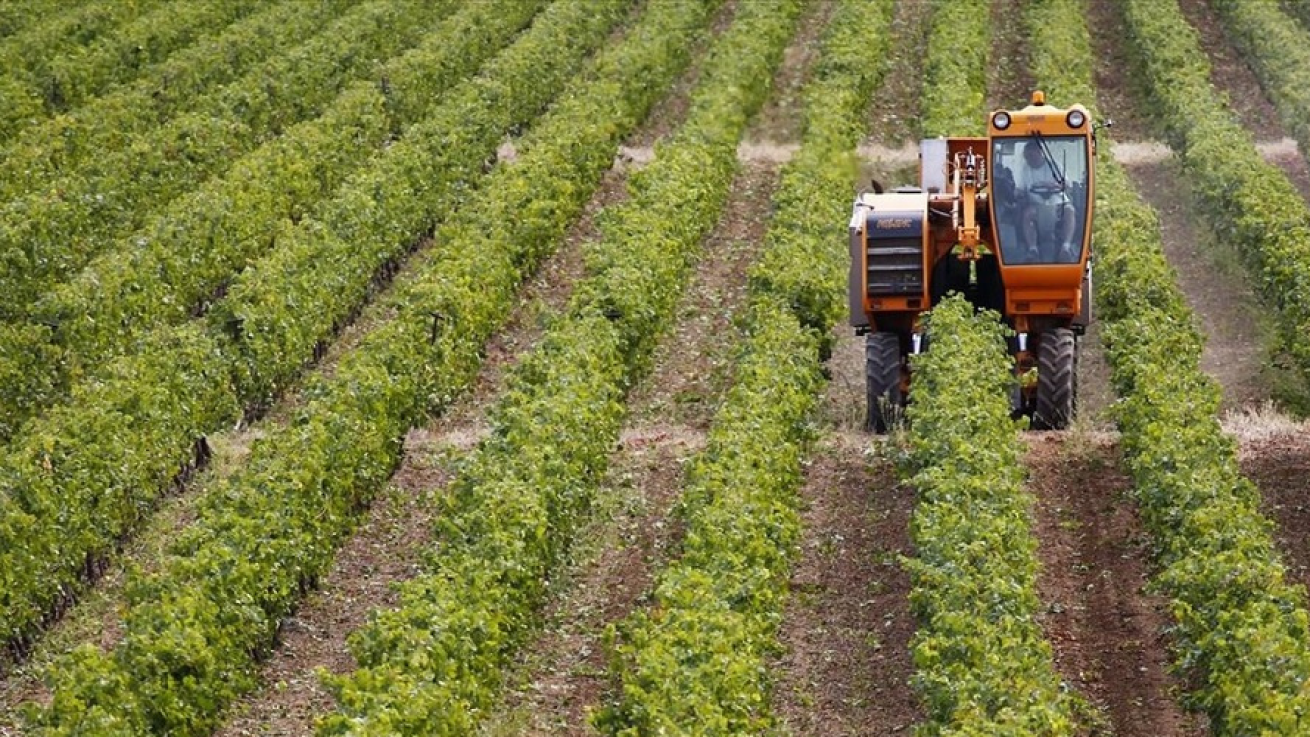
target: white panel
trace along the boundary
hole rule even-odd
[[[935,139],[922,139],[920,145],[921,173],[921,188],[928,192],[946,192],[946,169],[948,153],[948,141],[942,137]]]

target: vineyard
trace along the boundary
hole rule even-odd
[[[1115,735],[1123,737],[1310,735],[1310,204],[1310,1],[1286,0],[0,0],[0,567],[0,737],[194,735]],[[847,225],[854,196],[871,183],[917,184],[919,138],[984,135],[989,110],[1025,106],[1033,89],[1114,124],[1099,131],[1092,249],[1095,319],[1081,340],[1078,417],[1066,431],[1033,432],[1010,412],[1015,378],[1003,323],[952,295],[928,313],[905,414],[886,436],[864,432],[865,342],[846,323]]]

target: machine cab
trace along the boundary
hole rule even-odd
[[[1067,295],[1080,292],[1089,253],[1093,198],[1094,141],[1090,116],[1080,104],[1063,110],[1046,104],[1042,93],[1036,92],[1030,105],[1018,111],[995,111],[989,118],[989,145],[991,157],[990,208],[993,236],[1007,294],[1006,315],[1057,315],[1080,311],[1078,303],[1070,304]]]

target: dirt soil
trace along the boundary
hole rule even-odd
[[[1265,94],[1255,73],[1225,36],[1224,25],[1207,0],[1181,0],[1179,5],[1188,21],[1200,34],[1201,44],[1210,61],[1210,82],[1226,99],[1234,113],[1255,139],[1265,144],[1283,140],[1288,136],[1276,108]],[[1304,198],[1310,199],[1310,170],[1301,154],[1290,156],[1268,157],[1268,161],[1280,168]]]
[[[1141,141],[1160,137],[1152,120],[1140,111],[1151,109],[1143,104],[1147,98],[1142,76],[1137,71],[1137,64],[1129,50],[1127,29],[1123,16],[1115,6],[1114,0],[1088,0],[1088,24],[1093,46],[1095,62],[1095,79],[1100,116],[1114,123],[1107,132],[1114,141]]]
[[[1188,22],[1197,30],[1211,67],[1211,84],[1226,98],[1230,107],[1245,127],[1259,140],[1277,140],[1285,136],[1277,110],[1264,93],[1254,72],[1227,37],[1221,20],[1210,6],[1208,0],[1180,0],[1179,5]]]
[[[1110,368],[1106,360],[1105,350],[1101,337],[1101,326],[1094,313],[1093,320],[1082,337],[1078,339],[1078,354],[1076,395],[1077,401],[1075,424],[1091,430],[1107,430],[1113,428],[1113,421],[1108,412],[1116,398],[1110,382]]]
[[[812,455],[803,489],[802,540],[779,635],[784,652],[778,662],[772,707],[786,733],[801,735],[861,735],[906,733],[923,715],[908,680],[913,671],[909,644],[914,628],[908,605],[909,580],[897,557],[910,552],[908,521],[913,505],[913,492],[897,483],[887,460],[869,451],[873,441],[861,431],[864,412],[864,342],[841,321],[833,330],[833,353],[826,366],[830,380],[816,418],[825,435]],[[917,181],[917,146],[923,57],[930,3],[910,0],[896,4],[892,22],[891,63],[870,111],[870,135],[861,147],[862,168],[859,187],[874,177],[888,186]]]
[[[1018,0],[993,0],[991,7],[990,25],[992,36],[992,46],[989,57],[987,109],[1024,107],[1029,100],[1035,86],[1028,67],[1022,12],[1022,3]],[[1054,104],[1069,104],[1066,102],[1052,100]]]
[[[1164,632],[1171,622],[1165,599],[1142,593],[1148,578],[1150,550],[1128,494],[1131,484],[1119,469],[1118,453],[1108,438],[1057,433],[1028,434],[1028,490],[1036,496],[1034,527],[1042,567],[1037,588],[1046,608],[1040,622],[1054,650],[1056,665],[1067,683],[1096,706],[1107,723],[1103,732],[1121,737],[1181,737],[1208,734],[1202,718],[1182,711],[1175,697],[1181,686],[1166,670],[1170,659]]]
[[[825,430],[851,434],[862,432],[866,412],[865,338],[857,335],[842,320],[832,331],[833,352],[825,366],[829,379],[825,392],[825,397],[819,408],[818,419],[820,426]]]
[[[1289,579],[1310,588],[1310,482],[1310,432],[1301,427],[1297,432],[1277,435],[1243,443],[1240,456],[1242,472],[1261,490],[1264,513],[1277,523],[1275,537],[1288,571]]]
[[[891,42],[888,54],[891,61],[882,83],[873,98],[876,102],[872,109],[869,124],[870,135],[868,141],[895,149],[907,143],[917,144],[920,134],[920,104],[924,57],[923,50],[926,46],[931,3],[926,0],[902,0],[896,4],[890,30]]]
[[[779,681],[774,693],[775,712],[790,735],[905,735],[924,715],[909,681],[913,671],[910,643],[915,627],[909,608],[910,579],[899,558],[912,553],[907,529],[914,502],[913,490],[898,483],[890,463],[880,453],[885,441],[872,441],[861,433],[834,432],[827,435],[816,450],[805,476],[802,549],[791,579],[791,592],[779,637],[786,651],[778,664]]]
[[[1277,110],[1260,86],[1255,73],[1225,35],[1222,23],[1207,0],[1181,0],[1180,6],[1189,23],[1198,30],[1202,43],[1211,63],[1211,83],[1223,94],[1243,125],[1261,142],[1276,142],[1288,137]],[[1310,168],[1301,155],[1271,159],[1289,178],[1304,198],[1310,199]]]
[[[834,2],[826,1],[813,4],[806,10],[792,43],[788,46],[773,82],[772,93],[752,122],[745,136],[747,141],[778,142],[799,142],[803,123],[803,88],[818,52],[822,36],[830,21],[835,8]]]
[[[1265,358],[1261,308],[1235,254],[1221,252],[1222,244],[1216,243],[1195,212],[1196,202],[1186,187],[1187,179],[1176,161],[1143,157],[1141,163],[1127,165],[1136,190],[1159,215],[1165,255],[1178,274],[1178,281],[1207,339],[1201,367],[1223,386],[1225,408],[1234,409],[1260,404],[1270,395],[1263,377]],[[1149,110],[1144,91],[1132,81],[1141,75],[1131,74],[1134,67],[1122,16],[1109,0],[1090,0],[1090,17],[1094,50],[1099,61],[1097,71],[1098,97],[1115,118],[1114,137],[1138,142],[1151,138],[1153,132],[1138,111]],[[1242,89],[1241,98],[1264,98],[1245,65],[1216,65],[1216,84],[1226,81],[1230,90]],[[1204,33],[1212,50],[1217,44],[1233,54],[1211,17]],[[1186,0],[1183,5],[1193,5],[1189,12],[1194,14],[1199,4]],[[1282,136],[1276,129],[1269,134]]]
[[[557,590],[542,616],[546,625],[519,657],[520,664],[510,675],[503,703],[494,710],[479,733],[506,737],[524,735],[596,735],[588,716],[601,706],[611,682],[607,673],[606,629],[647,603],[653,572],[666,561],[681,532],[670,511],[681,489],[684,464],[703,447],[703,434],[681,428],[627,430],[614,456],[590,522],[582,530],[568,569],[556,580]]]
[[[485,414],[503,388],[508,372],[538,341],[550,316],[564,309],[573,287],[583,274],[583,243],[599,236],[595,219],[601,209],[626,199],[626,175],[623,166],[607,172],[579,221],[570,230],[561,249],[526,283],[508,325],[488,342],[483,364],[471,391],[441,417],[408,435],[403,463],[386,493],[340,553],[318,592],[309,598],[292,619],[262,675],[265,686],[242,700],[232,711],[232,718],[218,734],[227,737],[250,734],[312,735],[314,716],[335,706],[314,675],[315,668],[324,667],[333,672],[346,672],[355,667],[345,648],[346,636],[365,622],[369,611],[395,603],[390,585],[418,573],[419,554],[430,539],[429,494],[440,493],[450,479],[452,461],[475,446],[487,427]],[[633,135],[632,140],[650,140],[658,128],[677,125],[686,109],[686,94],[690,88],[685,77],[673,94],[656,107],[649,122]]]
[[[1223,389],[1223,405],[1227,410],[1257,405],[1268,399],[1269,391],[1263,378],[1265,359],[1263,328],[1264,312],[1234,254],[1218,254],[1215,250],[1225,247],[1201,227],[1191,209],[1194,200],[1187,191],[1186,180],[1177,162],[1129,167],[1128,171],[1137,191],[1159,215],[1163,245],[1167,259],[1178,275],[1177,281],[1207,337],[1200,367],[1219,382]]]
[[[658,105],[638,131],[624,143],[634,148],[648,148],[670,135],[679,127],[689,111],[691,93],[699,79],[700,63],[693,62],[673,87],[665,100]],[[736,0],[728,0],[717,12],[711,22],[708,33],[704,34],[696,43],[691,58],[698,59],[702,57],[710,39],[721,34],[730,27],[736,11]]]

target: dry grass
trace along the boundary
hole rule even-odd
[[[1261,404],[1227,411],[1220,419],[1225,432],[1239,441],[1243,446],[1284,437],[1310,435],[1310,421],[1296,419],[1281,411],[1273,401],[1267,401]]]

